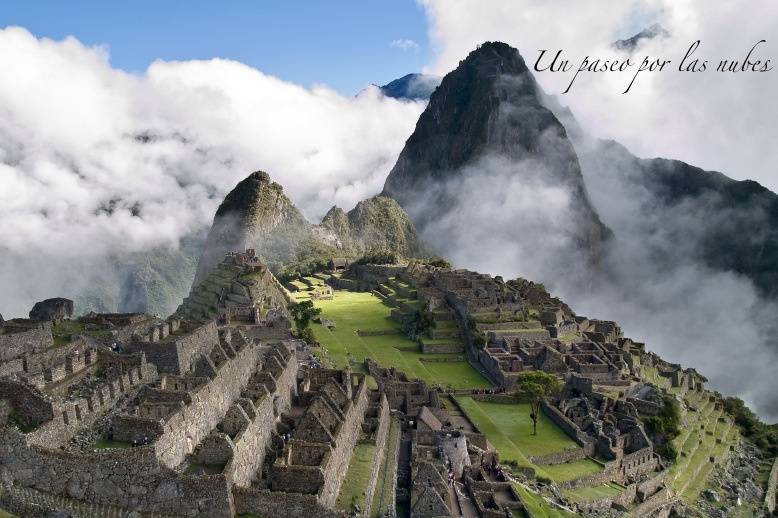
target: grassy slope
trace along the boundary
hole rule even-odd
[[[390,308],[381,302],[379,298],[369,293],[341,291],[337,290],[333,300],[316,301],[316,306],[322,309],[322,317],[334,321],[337,326],[332,330],[317,324],[313,324],[314,333],[317,339],[326,349],[325,361],[339,367],[348,365],[350,356],[360,363],[367,357],[371,358],[386,367],[394,367],[405,372],[408,376],[422,379],[430,383],[457,388],[484,388],[492,385],[466,361],[440,362],[426,362],[420,360],[452,357],[452,355],[424,355],[419,352],[417,343],[400,334],[377,336],[358,336],[356,330],[374,331],[399,329],[399,324],[390,318]]]
[[[546,501],[543,497],[520,484],[514,484],[517,490],[522,499],[533,518],[568,518],[578,516],[571,512],[553,506]]]

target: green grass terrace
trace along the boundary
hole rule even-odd
[[[532,424],[530,416],[529,404],[508,404],[477,401],[471,397],[458,397],[457,399],[468,417],[480,430],[497,450],[503,463],[514,462],[520,466],[533,468],[538,475],[544,476],[558,483],[573,480],[603,471],[604,465],[589,458],[553,465],[540,466],[532,463],[530,457],[543,456],[571,449],[576,449],[580,446],[542,413],[538,422],[537,435],[532,435]]]
[[[321,317],[335,322],[334,330],[318,324],[312,324],[313,333],[323,348],[315,354],[327,365],[342,368],[352,363],[363,364],[365,358],[370,358],[385,367],[394,367],[406,373],[409,377],[422,379],[431,384],[456,389],[487,388],[493,385],[467,362],[462,355],[446,354],[422,354],[418,344],[403,334],[398,323],[390,318],[391,308],[372,293],[335,290],[333,300],[317,300],[315,306],[322,309]]]

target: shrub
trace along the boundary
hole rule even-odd
[[[752,441],[764,452],[769,456],[774,456],[778,455],[778,425],[768,425],[762,422],[745,404],[741,399],[734,397],[729,397],[724,400],[724,410],[733,417],[735,423],[746,437]]]

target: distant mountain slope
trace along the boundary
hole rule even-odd
[[[737,181],[719,172],[707,171],[680,161],[661,158],[639,159],[616,141],[599,140],[589,149],[580,151],[581,161],[586,170],[592,170],[593,179],[617,189],[639,210],[650,211],[660,221],[666,221],[663,230],[687,259],[704,262],[710,268],[738,273],[751,279],[762,294],[778,298],[778,195],[751,180]]]
[[[392,81],[385,85],[378,87],[385,96],[398,99],[421,100],[429,99],[432,93],[440,83],[441,79],[439,76],[417,73],[411,73]]]
[[[218,208],[197,268],[194,285],[199,284],[212,269],[221,262],[227,252],[252,248],[274,271],[279,271],[283,266],[314,259],[327,259],[333,256],[356,257],[369,250],[381,249],[395,252],[404,257],[415,257],[423,254],[424,249],[415,228],[406,214],[394,200],[383,197],[374,197],[361,202],[347,214],[337,207],[331,209],[320,225],[310,224],[284,193],[280,185],[272,181],[267,173],[259,171],[251,174],[235,186]]]
[[[432,96],[385,183],[383,194],[395,198],[408,212],[423,235],[429,222],[459,209],[459,202],[450,195],[447,186],[453,181],[489,168],[479,166],[479,161],[493,157],[499,158],[501,172],[506,172],[508,179],[560,189],[570,200],[564,225],[566,234],[582,249],[598,254],[609,233],[590,204],[575,152],[561,123],[543,103],[544,95],[516,49],[500,42],[487,42],[477,48],[453,71],[446,75]],[[472,202],[490,204],[489,198]]]
[[[343,249],[356,251],[375,250],[392,250],[404,257],[418,257],[425,254],[424,246],[407,214],[394,199],[382,196],[375,196],[357,204],[354,209],[345,214],[339,207],[333,207],[322,220],[321,227],[332,231],[340,239]]]
[[[642,42],[656,38],[669,36],[669,32],[662,27],[658,22],[646,28],[629,38],[617,40],[612,45],[615,49],[629,53],[633,52]]]

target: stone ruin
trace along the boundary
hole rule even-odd
[[[58,304],[36,305],[35,320],[16,319],[1,322],[0,345],[0,506],[23,516],[44,516],[55,510],[82,515],[125,514],[131,511],[157,516],[226,517],[245,512],[264,516],[343,515],[333,509],[357,440],[374,440],[382,452],[391,412],[385,395],[368,389],[364,374],[310,367],[301,351],[308,348],[292,338],[286,313],[287,297],[268,269],[249,251],[226,256],[224,262],[186,299],[175,315],[165,320],[140,314],[90,314],[71,320],[72,308]],[[40,307],[59,308],[43,317]]]
[[[75,516],[121,515],[133,512],[151,516],[227,517],[237,515],[346,517],[336,506],[357,444],[368,443],[376,447],[365,487],[366,515],[382,481],[378,469],[385,463],[392,479],[390,515],[396,511],[395,504],[407,506],[412,517],[475,516],[492,518],[521,515],[529,512],[484,434],[471,422],[453,395],[368,359],[363,367],[378,387],[370,390],[366,374],[325,368],[311,358],[308,345],[293,338],[286,308],[293,298],[250,250],[231,254],[192,291],[172,317],[165,319],[139,314],[88,314],[74,319],[67,303],[36,305],[35,318],[0,321],[0,506],[23,516],[45,516],[50,512],[71,512]],[[626,336],[616,323],[582,317],[534,283],[414,263],[406,266],[357,265],[335,282],[421,303],[441,327],[432,333],[438,347],[421,348],[425,354],[461,352],[503,392],[514,391],[519,373],[538,369],[558,375],[565,382],[562,394],[542,404],[542,411],[578,444],[578,448],[530,459],[539,466],[595,457],[605,466],[601,472],[561,484],[565,489],[616,481],[626,488],[619,496],[579,505],[579,510],[593,512],[630,507],[641,515],[668,512],[674,500],[666,482],[668,467],[657,454],[639,419],[661,412],[662,392],[641,377],[649,369],[681,391],[702,391],[706,380],[694,370],[665,362]],[[390,423],[398,423],[400,437],[390,444]],[[407,308],[391,312],[400,322],[407,318]],[[462,345],[443,344],[448,338],[462,340]]]

